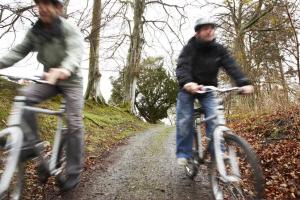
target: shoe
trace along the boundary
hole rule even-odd
[[[188,163],[188,159],[186,158],[180,157],[182,158],[177,158],[177,164],[181,166],[186,166]]]
[[[57,180],[57,184],[61,191],[62,192],[67,192],[71,190],[76,188],[79,185],[80,181],[80,176],[76,174],[75,176],[75,174],[73,175],[71,174],[67,176],[59,175],[58,176],[56,180]]]
[[[37,167],[37,171],[38,179],[40,183],[44,184],[49,180],[47,179],[51,176],[48,164],[44,162],[41,162]]]

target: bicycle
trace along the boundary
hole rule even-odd
[[[208,116],[207,118],[203,118],[204,112],[201,108],[194,109],[194,122],[195,128],[194,135],[193,154],[192,158],[185,167],[185,171],[188,177],[192,179],[197,175],[200,165],[204,164],[208,164],[210,184],[212,189],[212,195],[216,200],[227,199],[243,199],[247,200],[252,199],[263,199],[264,193],[264,180],[262,171],[257,157],[249,144],[242,138],[233,133],[226,125],[224,111],[224,107],[221,99],[218,99],[219,104],[217,108],[217,114],[213,116]],[[216,120],[217,124],[212,136],[212,139],[207,138],[207,144],[205,149],[203,143],[205,138],[202,138],[201,125],[210,120]],[[239,90],[238,86],[226,89],[220,89],[213,86],[204,86],[204,91],[200,93],[213,92],[215,96],[219,93],[225,93]]]
[[[12,108],[8,121],[8,127],[0,132],[0,157],[3,165],[4,169],[0,169],[1,174],[0,185],[0,199],[8,198],[16,200],[21,199],[25,178],[25,172],[26,162],[30,160],[37,160],[39,164],[37,170],[38,174],[38,178],[41,183],[46,183],[50,176],[55,176],[57,184],[60,184],[59,176],[64,175],[66,163],[65,155],[66,157],[65,148],[65,134],[67,133],[67,129],[63,126],[63,122],[65,111],[65,103],[63,99],[59,110],[50,110],[26,105],[27,99],[22,96],[15,96]],[[52,151],[46,153],[45,150],[46,142],[40,141],[36,143],[24,145],[25,139],[21,126],[21,121],[23,110],[28,110],[37,113],[56,116],[58,118],[57,125]],[[46,82],[37,78],[26,78],[26,80],[34,81],[38,84],[45,84]],[[2,75],[7,77],[12,80],[17,80],[21,77],[17,77]]]

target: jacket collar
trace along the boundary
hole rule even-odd
[[[42,37],[47,40],[51,40],[53,38],[58,38],[63,36],[61,25],[61,20],[58,16],[58,18],[56,18],[52,24],[46,28],[44,23],[39,19],[33,26],[31,30],[34,33],[32,34],[38,35]]]
[[[208,48],[212,46],[216,43],[216,39],[213,40],[209,42],[206,42],[199,40],[194,36],[188,41],[189,44],[198,49],[203,49]]]

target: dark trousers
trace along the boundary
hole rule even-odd
[[[67,174],[79,175],[83,167],[84,137],[83,123],[82,119],[83,99],[83,90],[82,86],[75,87],[65,86],[61,86],[45,84],[33,84],[20,90],[21,94],[29,100],[30,104],[37,104],[61,93],[66,102],[66,107],[67,123],[68,131],[66,135],[66,151],[67,167],[66,165]],[[35,113],[29,111],[25,111],[23,115],[22,129],[28,141],[38,139],[37,126],[36,122]]]

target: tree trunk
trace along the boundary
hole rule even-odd
[[[288,101],[288,86],[286,82],[284,72],[284,68],[282,63],[282,59],[280,54],[280,50],[279,48],[276,48],[276,59],[274,59],[274,61],[278,60],[277,61],[279,65],[278,67],[279,67],[280,76],[281,84],[284,92],[284,96],[287,103]],[[277,45],[276,46],[278,47],[279,46],[276,35],[275,37],[275,41]],[[276,66],[275,62],[274,65]]]
[[[295,56],[297,68],[297,71],[299,83],[300,86],[300,46],[298,34],[292,18],[291,13],[290,14],[287,4],[285,7],[286,9],[290,24],[292,28],[295,39],[296,47],[296,54]]]
[[[269,66],[267,62],[266,64],[267,74],[266,81],[267,79],[267,87],[268,85],[267,90],[270,95],[272,91],[272,82],[271,77],[273,77],[273,73],[272,75],[270,68],[269,70]]]
[[[298,74],[299,86],[300,84],[300,46],[298,37],[297,33],[295,33],[296,41],[297,45],[296,43],[296,56],[297,68]]]
[[[143,41],[142,37],[143,33],[143,23],[142,18],[145,8],[145,0],[134,0],[133,6],[134,10],[134,24],[130,42],[129,51],[128,49],[127,63],[125,73],[125,86],[124,103],[129,105],[132,113],[134,112],[135,92],[136,88],[136,84],[139,72],[139,68],[141,53],[143,45]]]
[[[271,12],[274,6],[277,2],[277,0],[274,1],[274,5],[264,11],[262,10],[264,1],[262,0],[257,1],[257,6],[250,19],[246,20],[243,17],[243,8],[245,5],[241,0],[237,8],[236,6],[235,8],[236,4],[232,5],[227,0],[227,5],[231,13],[231,18],[234,23],[234,26],[236,34],[236,38],[234,39],[233,50],[234,55],[242,67],[245,72],[251,79],[255,77],[253,73],[252,75],[251,68],[251,66],[247,56],[246,50],[245,39],[246,32],[253,26],[264,16],[268,13]]]
[[[233,51],[234,55],[238,62],[241,66],[242,67],[244,72],[249,76],[250,76],[250,65],[248,64],[247,57],[245,49],[246,49],[245,44],[244,37],[245,39],[245,34],[238,34],[238,35],[234,40],[234,44]],[[251,76],[250,78],[252,78]]]
[[[283,67],[281,58],[280,60],[278,60],[279,62],[280,76],[282,87],[283,87],[284,95],[286,102],[288,102],[288,87],[285,79]]]
[[[85,99],[91,99],[100,104],[105,104],[105,101],[101,94],[100,89],[100,83],[101,75],[99,67],[99,48],[100,36],[101,14],[101,0],[94,0],[93,10],[92,23],[92,27],[91,32],[89,36],[90,49],[89,68],[88,84],[87,87],[85,95]]]

